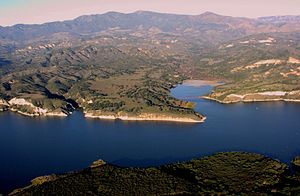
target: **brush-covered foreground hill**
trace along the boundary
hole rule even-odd
[[[172,164],[159,167],[143,168],[122,168],[108,164],[101,160],[97,161],[90,167],[81,171],[60,175],[54,175],[39,177],[33,180],[31,185],[22,189],[16,190],[9,195],[113,195],[238,195],[271,195],[275,194],[284,195],[295,195],[299,194],[300,188],[299,173],[292,175],[288,175],[288,166],[278,161],[267,158],[261,155],[237,152],[221,153],[212,156],[181,163]]]
[[[100,15],[82,16],[73,20],[61,22],[55,22],[38,25],[17,25],[9,27],[0,27],[0,110],[10,110],[33,116],[40,115],[67,115],[77,108],[81,108],[85,113],[87,117],[116,118],[131,120],[168,120],[194,122],[202,122],[205,117],[193,111],[193,104],[178,100],[170,96],[170,89],[185,79],[193,78],[198,79],[218,79],[227,83],[219,87],[208,97],[224,102],[267,100],[298,100],[300,87],[299,41],[300,27],[299,16],[266,17],[255,19],[228,17],[208,12],[197,16],[178,15],[140,11],[129,14],[111,12]]]

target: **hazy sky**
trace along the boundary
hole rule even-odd
[[[276,15],[300,15],[300,0],[0,0],[0,25],[5,26],[20,23],[40,23],[61,20],[72,19],[78,16],[86,14],[91,14],[104,13],[108,11],[117,11],[126,13],[133,12],[137,10],[145,10],[172,13],[187,14],[200,14],[206,11],[211,11],[219,14],[235,16],[254,17]]]

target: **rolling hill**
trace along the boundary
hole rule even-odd
[[[253,19],[224,16],[209,12],[194,16],[158,13],[143,11],[139,11],[134,13],[126,14],[114,12],[98,15],[81,16],[73,20],[47,23],[39,25],[26,25],[20,24],[8,27],[0,27],[0,86],[1,110],[8,109],[29,115],[67,115],[77,108],[81,109],[90,117],[101,117],[131,119],[161,118],[185,121],[200,122],[204,120],[203,116],[193,111],[193,104],[175,99],[170,96],[170,89],[185,79],[212,79],[226,82],[206,97],[225,103],[244,101],[268,101],[277,100],[296,101],[300,100],[300,72],[299,68],[300,32],[300,23],[299,16],[276,16]]]

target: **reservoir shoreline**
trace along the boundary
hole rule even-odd
[[[132,114],[128,115],[124,115],[117,113],[109,114],[107,115],[100,111],[83,111],[85,118],[104,119],[114,120],[135,121],[160,121],[171,122],[194,123],[203,123],[207,118],[196,112],[192,117],[187,117],[185,114],[176,116],[172,115],[155,113],[143,113],[135,115]],[[55,117],[53,116],[62,117],[67,117],[73,113],[69,111],[67,112],[50,112],[46,109],[35,106],[30,102],[24,99],[20,98],[14,98],[9,101],[4,100],[0,98],[0,112],[8,110],[27,116],[32,117],[44,116],[45,117]],[[196,80],[187,80],[183,81],[183,85],[187,85],[200,87],[207,85],[214,85],[218,83],[214,81]],[[33,113],[26,112],[17,108],[20,106],[32,107]],[[99,114],[96,113],[103,113]]]
[[[3,156],[0,160],[2,164],[0,171],[0,189],[2,193],[9,192],[18,187],[23,187],[29,184],[30,180],[37,176],[50,175],[54,173],[64,173],[70,171],[76,171],[85,167],[93,161],[100,158],[119,166],[126,167],[142,167],[157,166],[187,160],[198,157],[208,156],[218,152],[231,151],[241,151],[257,153],[280,160],[287,164],[296,156],[300,154],[299,143],[300,138],[299,127],[300,129],[299,118],[300,104],[271,103],[233,104],[220,104],[203,99],[199,99],[199,96],[208,94],[212,90],[212,86],[193,87],[183,84],[171,89],[171,95],[178,99],[197,103],[194,110],[202,113],[209,118],[203,123],[169,123],[161,121],[147,121],[95,120],[84,117],[84,113],[76,110],[66,118],[28,118],[11,111],[0,113],[0,152]]]

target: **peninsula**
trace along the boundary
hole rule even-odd
[[[67,116],[77,109],[82,110],[88,118],[132,120],[154,120],[196,122],[204,122],[204,116],[192,110],[195,104],[173,98],[169,90],[187,79],[191,85],[203,85],[192,81],[199,79],[211,81],[223,81],[222,86],[214,82],[208,84],[216,85],[213,91],[206,97],[224,103],[263,101],[289,101],[300,102],[300,58],[299,35],[300,29],[299,16],[270,17],[254,19],[223,16],[208,12],[195,16],[166,14],[142,11],[128,14],[112,12],[90,16],[83,16],[73,20],[35,25],[17,25],[10,27],[0,27],[0,111],[9,110],[30,116]]]

